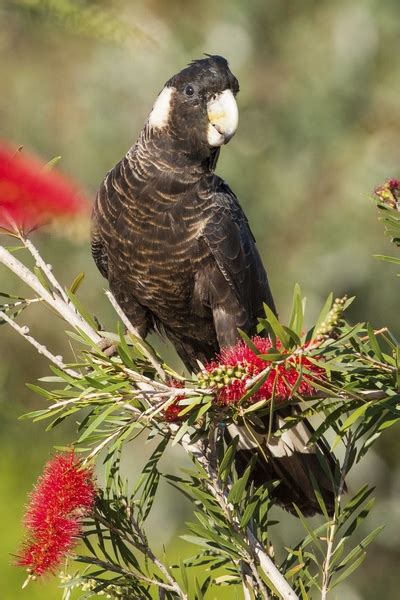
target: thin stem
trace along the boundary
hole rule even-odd
[[[266,553],[263,546],[256,537],[249,526],[246,531],[249,542],[259,562],[260,568],[276,590],[280,593],[282,600],[299,600],[299,598],[295,592],[288,583],[274,563]]]
[[[375,330],[373,330],[373,332],[375,336],[385,333],[389,331],[387,327],[382,327],[382,328]],[[360,341],[367,341],[369,340],[369,336],[368,335],[360,338]]]
[[[204,395],[212,392],[212,390],[206,390],[202,388],[179,388],[173,387],[167,384],[162,382],[156,381],[123,365],[121,365],[121,370],[129,376],[135,383],[140,382],[146,382],[150,385],[149,390],[151,389],[154,391],[158,389],[160,394],[164,393],[168,394],[172,390],[176,391],[179,390],[179,395],[190,396],[196,393],[197,394]],[[95,359],[99,362],[99,359]]]
[[[34,297],[36,298],[29,298],[19,300],[15,302],[6,303],[2,304],[3,309],[7,309],[11,312],[16,310],[17,309],[23,309],[34,303],[38,303],[42,302],[42,299],[38,297]]]
[[[173,586],[156,579],[149,578],[138,572],[132,572],[119,566],[114,563],[110,563],[94,557],[90,557],[84,556],[84,562],[96,565],[107,571],[113,572],[121,575],[128,578],[134,578],[145,582],[151,585],[154,585],[169,591],[175,591],[175,588]],[[110,581],[110,585],[114,582]]]
[[[90,454],[85,458],[84,463],[89,462],[105,447],[116,437],[119,435],[124,428],[120,427],[115,431],[111,434],[102,440],[102,442],[96,446]]]
[[[20,239],[26,248],[31,254],[35,260],[36,264],[43,272],[46,276],[48,280],[66,303],[69,304],[69,299],[65,291],[56,278],[53,273],[50,265],[47,264],[42,257],[39,252],[30,239],[26,238],[20,233]]]
[[[260,567],[264,574],[278,592],[283,600],[299,600],[299,598],[271,559],[266,553],[262,545],[248,526],[245,531],[249,547],[257,559]],[[204,451],[200,442],[192,442],[188,433],[185,433],[179,441],[188,454],[194,457],[210,476],[211,481],[209,485],[210,491],[226,510],[231,510],[227,497],[226,491],[219,488],[212,473],[210,475],[210,463]],[[260,581],[261,590],[264,590],[264,598],[268,598],[267,592],[263,583],[260,579],[254,564],[251,560],[248,562],[252,575]],[[179,429],[175,424],[170,426],[171,431]]]
[[[215,424],[211,422],[210,427],[208,441],[208,452],[207,456],[208,466],[208,471],[211,481],[208,485],[214,496],[218,498],[219,502],[225,513],[227,520],[238,533],[240,530],[238,514],[235,514],[234,508],[228,501],[225,491],[220,483],[217,470],[216,431]],[[268,600],[268,592],[258,573],[256,566],[251,556],[247,554],[246,560],[234,561],[240,572],[244,590],[249,591],[249,581],[251,581],[250,589],[255,588],[264,599]],[[219,495],[215,496],[215,491]]]
[[[115,533],[120,537],[140,550],[144,555],[148,557],[164,576],[168,582],[168,587],[166,588],[165,584],[161,586],[175,592],[181,600],[189,600],[187,595],[183,591],[176,580],[170,573],[166,566],[156,557],[149,546],[146,538],[136,520],[130,514],[130,519],[136,533],[140,540],[140,542],[125,532],[120,530],[99,514],[95,513],[94,518],[105,526],[106,528]]]
[[[253,588],[253,580],[251,576],[248,572],[246,563],[242,560],[240,563],[240,570],[242,581],[243,594],[244,600],[252,600],[252,596],[251,591]]]
[[[372,400],[378,400],[383,399],[387,397],[387,393],[383,390],[357,390],[357,392],[352,392],[345,390],[347,391],[329,394],[322,391],[315,395],[310,396],[306,396],[302,399],[309,401],[327,398],[336,398],[343,401],[350,400],[363,400],[367,401]]]
[[[131,521],[136,532],[140,540],[143,545],[143,551],[164,576],[170,585],[182,600],[188,600],[187,596],[180,587],[178,583],[175,579],[171,574],[168,569],[157,557],[152,551],[143,532],[138,523],[132,516]]]
[[[37,351],[48,359],[59,368],[65,372],[73,377],[81,378],[81,374],[67,367],[60,356],[56,356],[51,353],[47,348],[47,347],[41,344],[34,338],[29,334],[29,328],[26,326],[21,326],[18,324],[3,311],[0,310],[0,317],[12,327],[16,331],[27,341],[35,347]]]
[[[77,397],[66,400],[61,400],[56,402],[48,407],[48,410],[51,411],[58,408],[64,408],[72,404],[81,404],[81,407],[87,407],[90,400],[97,401],[105,400],[110,399],[114,403],[120,406],[125,410],[132,413],[139,418],[142,416],[142,412],[140,410],[125,402],[122,396],[113,396],[109,393],[92,393]]]
[[[331,576],[330,571],[330,565],[334,549],[334,542],[336,533],[338,526],[338,512],[345,485],[345,479],[352,446],[353,438],[351,431],[346,436],[346,447],[345,454],[341,470],[341,474],[336,499],[336,508],[329,530],[327,540],[327,547],[325,559],[323,565],[321,596],[321,600],[326,600],[328,593]]]
[[[92,342],[96,344],[101,341],[101,337],[82,317],[70,304],[68,304],[61,298],[53,296],[40,282],[36,276],[22,263],[5,248],[0,245],[0,262],[13,272],[25,283],[30,287],[51,307],[67,322],[77,329],[82,331],[89,337]]]
[[[163,380],[166,379],[166,374],[159,362],[148,349],[143,339],[136,328],[132,324],[117,301],[110,290],[106,290],[105,293],[110,302],[118,315],[127,329],[128,333],[129,333],[139,340],[141,349],[151,365],[152,365],[158,374]]]

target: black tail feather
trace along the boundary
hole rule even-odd
[[[328,514],[333,515],[335,504],[334,479],[336,459],[321,439],[314,444],[308,445],[309,440],[313,432],[312,426],[304,419],[295,424],[292,428],[274,435],[278,428],[282,426],[284,416],[295,413],[296,409],[292,407],[279,412],[274,419],[274,426],[269,437],[267,426],[266,431],[255,430],[251,432],[243,426],[228,426],[229,436],[239,435],[238,449],[236,454],[235,467],[240,477],[256,452],[258,457],[252,472],[252,480],[256,486],[265,485],[268,481],[277,480],[281,483],[273,490],[272,495],[280,506],[293,514],[297,515],[295,504],[306,517],[323,512],[314,490],[316,486]]]

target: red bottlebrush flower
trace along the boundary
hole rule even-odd
[[[208,363],[199,378],[205,387],[209,386],[217,389],[216,399],[219,404],[226,405],[237,403],[248,390],[247,382],[270,366],[270,370],[265,381],[248,401],[253,403],[262,399],[271,399],[273,396],[275,401],[287,401],[292,397],[294,386],[298,394],[306,396],[316,392],[311,383],[305,376],[299,381],[299,366],[304,367],[316,377],[322,377],[325,373],[323,369],[314,365],[300,352],[293,354],[288,353],[288,359],[275,362],[262,360],[244,341],[238,341],[234,346],[223,348],[214,361]],[[256,336],[251,340],[261,354],[266,354],[273,346],[269,339]],[[276,347],[280,352],[286,353],[278,342]]]
[[[183,395],[179,395],[175,398],[174,402],[167,407],[164,412],[164,417],[167,422],[174,422],[179,421],[182,419],[178,416],[183,407],[180,405],[180,401],[185,398]],[[168,386],[175,388],[184,388],[184,382],[171,378],[168,382]]]
[[[170,422],[175,422],[180,420],[179,414],[183,407],[179,405],[179,398],[180,400],[179,396],[171,405],[167,407],[164,413],[164,415],[165,421]]]
[[[388,181],[388,185],[391,191],[394,192],[399,192],[400,190],[400,180],[398,179],[393,178]]]
[[[81,532],[83,517],[92,509],[96,494],[92,467],[83,466],[75,457],[74,452],[63,454],[58,454],[48,462],[31,495],[24,521],[28,534],[17,561],[17,565],[26,567],[32,576],[37,576],[54,571],[75,546],[77,538]]]
[[[53,170],[48,169],[36,158],[23,152],[16,152],[4,143],[0,143],[0,228],[10,232],[22,231],[28,232],[47,222],[53,217],[71,216],[88,212],[89,204],[77,187],[65,177]]]

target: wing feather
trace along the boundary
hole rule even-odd
[[[254,333],[258,317],[263,315],[263,302],[276,312],[266,273],[246,217],[236,197],[225,182],[216,177],[217,183],[211,205],[213,209],[201,234],[218,268],[209,270],[207,276],[209,288],[216,290],[211,301],[218,338],[231,344],[237,336],[237,327],[242,327],[249,333]],[[233,329],[227,336],[227,327]]]

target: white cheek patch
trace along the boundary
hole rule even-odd
[[[149,116],[148,120],[149,126],[160,129],[165,127],[168,123],[170,113],[171,109],[171,101],[175,88],[171,87],[165,87],[160,93],[157,99]]]

